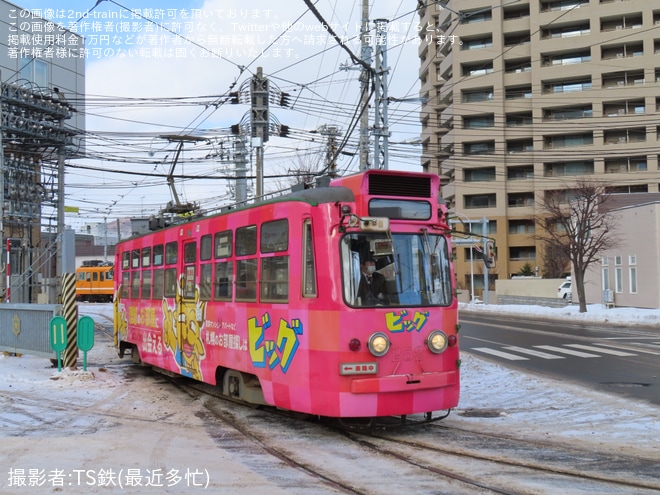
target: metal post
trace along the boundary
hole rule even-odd
[[[484,262],[484,304],[489,305],[489,298],[488,294],[489,290],[489,278],[488,274],[489,274],[488,264]],[[482,222],[482,246],[485,248],[487,240],[488,240],[486,236],[488,232],[488,218],[483,217]]]
[[[369,98],[369,93],[370,71],[365,67],[361,70],[360,79],[361,86],[360,117],[360,170],[363,171],[370,168],[369,159],[369,114],[368,110]],[[371,66],[371,47],[369,41],[369,0],[362,0],[362,12],[360,37],[361,45],[361,59],[369,66]]]
[[[388,170],[388,140],[389,136],[388,115],[388,84],[387,75],[389,70],[387,66],[387,31],[388,21],[384,19],[375,19],[376,27],[376,35],[375,40],[376,46],[375,69],[375,101],[374,146],[374,168]]]
[[[235,142],[235,153],[234,151],[236,170],[236,203],[243,203],[247,201],[247,183],[246,174],[247,170],[246,166],[247,162],[245,144],[243,136],[238,136]]]

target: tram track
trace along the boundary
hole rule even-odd
[[[473,432],[441,426],[441,434],[432,436],[424,441],[404,438],[400,435],[372,432],[340,432],[358,444],[417,465],[429,456],[433,459],[452,457],[457,459],[483,462],[506,469],[522,470],[536,476],[573,478],[581,484],[589,484],[609,486],[607,493],[640,493],[656,493],[660,488],[660,482],[657,478],[657,460],[648,459],[559,446],[485,433]],[[528,492],[478,482],[449,470],[430,467],[444,476],[455,478],[496,493],[517,494]],[[465,443],[482,445],[477,449]],[[498,445],[483,445],[493,440]],[[411,458],[411,449],[419,453]],[[448,445],[438,448],[439,443]]]
[[[206,420],[220,420],[279,460],[319,480],[342,493],[368,495],[383,493],[356,477],[347,476],[345,472],[330,470],[330,462],[312,463],[308,455],[302,455],[300,445],[293,438],[320,436],[330,451],[339,451],[376,463],[399,465],[392,472],[404,470],[410,473],[410,482],[426,485],[432,480],[441,493],[494,493],[506,495],[520,495],[534,493],[555,493],[558,488],[571,493],[651,494],[660,491],[660,483],[654,473],[658,463],[650,459],[514,438],[504,435],[458,429],[435,423],[400,429],[366,430],[343,429],[323,422],[273,409],[249,409],[248,419],[240,419],[244,413],[236,413],[232,402],[209,400],[204,403],[209,415]],[[224,397],[208,390],[208,386],[187,382],[179,386],[188,394]],[[274,422],[283,428],[275,437],[268,433]],[[322,447],[315,446],[301,449],[308,453]],[[452,487],[448,492],[444,488],[448,484]],[[395,489],[387,493],[399,493]],[[331,447],[338,443],[341,447]]]

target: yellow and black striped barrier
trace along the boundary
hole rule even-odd
[[[64,368],[76,369],[78,355],[77,338],[77,330],[78,310],[76,301],[75,284],[75,273],[66,273],[62,275],[62,312],[67,324],[67,345],[64,354]]]

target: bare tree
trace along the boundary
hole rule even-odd
[[[544,249],[543,260],[543,265],[542,272],[544,277],[549,278],[559,278],[564,276],[568,270],[570,274],[570,259],[563,249],[557,247],[551,243],[546,242]]]
[[[556,191],[546,191],[540,202],[540,214],[537,219],[537,224],[545,227],[537,237],[543,240],[548,248],[564,255],[571,261],[573,275],[572,288],[573,293],[577,293],[580,313],[587,311],[584,284],[584,278],[589,265],[599,259],[599,255],[608,250],[618,246],[619,240],[616,231],[616,217],[609,212],[608,203],[611,197],[605,193],[605,185],[589,180],[578,180],[575,185]]]

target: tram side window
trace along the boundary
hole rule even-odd
[[[131,294],[130,297],[136,299],[140,297],[140,272],[135,270],[132,274]]]
[[[256,301],[257,268],[257,259],[245,259],[243,260],[237,260],[236,265],[237,269],[236,282],[236,300],[247,301]]]
[[[200,260],[205,261],[209,261],[212,257],[212,238],[210,234],[202,236],[201,240],[200,251]]]
[[[147,247],[142,249],[142,265],[145,269],[146,268],[151,266],[151,247]]]
[[[130,268],[130,251],[127,251],[122,253],[122,270],[126,270]]]
[[[162,266],[163,264],[163,260],[164,246],[161,244],[153,247],[153,265],[156,266]]]
[[[262,301],[281,302],[288,302],[289,270],[289,256],[276,256],[276,257],[261,258],[261,290],[260,297]]]
[[[215,264],[216,271],[215,278],[215,292],[214,296],[215,300],[230,301],[232,300],[232,286],[233,262],[219,262]]]
[[[92,281],[97,282],[98,282],[98,272],[93,272],[92,275]]]
[[[213,264],[208,263],[201,265],[200,280],[200,300],[208,301],[211,300],[212,290],[212,280]]]
[[[193,263],[196,261],[197,253],[197,243],[193,241],[194,242],[189,242],[184,245],[184,263]]]
[[[141,298],[144,299],[151,299],[152,277],[152,270],[145,270],[143,273],[142,287],[142,291]]]
[[[131,268],[139,268],[140,264],[140,249],[136,249],[132,251],[131,256]]]
[[[153,275],[153,287],[152,298],[156,300],[162,299],[164,295],[164,273],[163,269],[155,269]]]
[[[178,246],[176,241],[165,244],[165,264],[173,264],[177,263],[178,257]]]
[[[122,274],[121,296],[123,298],[128,298],[129,296],[130,280],[130,275],[131,273],[125,270]]]
[[[164,297],[176,297],[177,281],[177,273],[176,268],[169,268],[165,270],[164,283]]]
[[[303,268],[302,293],[303,297],[316,297],[317,293],[316,287],[316,277],[313,240],[311,220],[308,219],[304,221],[303,228]]]
[[[261,253],[266,253],[286,251],[288,248],[288,221],[285,219],[263,223],[261,227],[260,247]]]
[[[232,256],[232,232],[229,230],[226,231],[215,233],[215,258],[226,258]]]
[[[255,224],[247,227],[238,228],[236,231],[236,256],[256,255],[257,245],[256,241],[257,237],[257,228]]]

